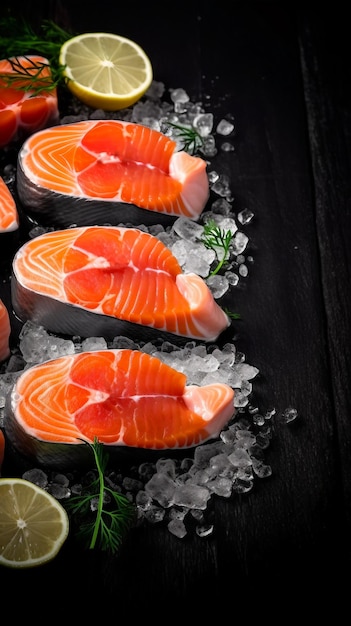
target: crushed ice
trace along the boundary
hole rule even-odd
[[[213,533],[212,508],[213,499],[217,497],[228,499],[252,491],[255,479],[266,479],[273,471],[264,456],[272,437],[272,422],[276,412],[274,408],[264,412],[251,404],[252,382],[259,374],[259,369],[246,362],[245,355],[237,350],[234,343],[202,345],[190,340],[182,348],[165,341],[138,343],[127,337],[117,337],[109,343],[102,337],[64,339],[47,332],[44,328],[28,321],[22,327],[18,344],[0,373],[0,427],[3,427],[5,399],[21,371],[43,361],[83,351],[117,348],[139,349],[159,358],[187,376],[187,384],[205,385],[214,382],[224,382],[234,388],[236,413],[217,439],[202,444],[178,459],[164,457],[154,462],[144,462],[130,468],[128,476],[111,469],[105,477],[110,487],[125,494],[136,506],[139,524],[166,524],[169,532],[181,539],[192,529],[199,537],[208,537]],[[193,103],[183,88],[169,90],[170,102],[165,101],[165,84],[154,81],[145,97],[131,108],[113,113],[100,110],[92,111],[74,99],[71,112],[60,120],[62,124],[88,119],[122,119],[142,124],[166,134],[176,141],[178,149],[184,149],[184,137],[178,127],[194,130],[192,149],[207,159],[209,184],[212,198],[198,223],[184,218],[177,219],[171,227],[139,225],[170,248],[185,272],[195,272],[204,278],[216,299],[248,278],[250,265],[255,261],[249,252],[249,237],[245,230],[252,222],[255,214],[247,207],[236,214],[233,209],[233,198],[229,177],[213,168],[210,160],[218,154],[218,142],[222,152],[231,154],[234,150],[235,120],[229,115],[220,120],[214,129],[214,115],[205,111],[201,103]],[[80,493],[81,485],[77,477],[34,467],[23,474],[24,478],[37,484],[61,501]],[[207,248],[203,242],[204,227],[212,219],[224,233],[231,231],[232,238],[223,271],[215,275],[211,273],[221,251]],[[296,408],[288,407],[278,418],[287,425],[296,419],[298,414]],[[28,236],[35,237],[48,229],[34,225]],[[14,167],[5,166],[3,174],[9,179],[14,177]]]

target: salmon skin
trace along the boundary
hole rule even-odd
[[[5,182],[3,178],[0,175],[0,233],[8,233],[17,230],[19,227],[19,217],[16,204],[13,196]]]
[[[45,57],[38,55],[29,55],[0,60],[0,148],[25,139],[31,134],[48,126],[59,123],[59,115],[57,93],[56,88],[52,88],[51,73],[49,62]],[[36,76],[35,80],[31,80],[32,88],[28,88],[28,75]],[[18,74],[19,78],[14,82],[9,83],[8,78]],[[43,87],[39,94],[34,90]],[[50,89],[45,89],[46,85],[50,85]]]
[[[93,336],[104,336],[107,340],[119,335],[131,335],[135,338],[150,340],[160,337],[183,340],[191,338],[206,341],[214,341],[230,324],[230,319],[214,299],[204,280],[196,274],[184,273],[172,252],[155,236],[135,228],[92,226],[58,230],[45,233],[25,243],[15,254],[12,265],[11,286],[12,308],[22,321],[30,320],[55,333],[68,335]]]
[[[204,159],[176,150],[176,143],[160,132],[138,124],[115,120],[89,120],[53,127],[33,134],[23,145],[18,155],[17,170],[17,185],[19,198],[34,219],[58,228],[73,226],[97,225],[129,223],[133,225],[168,224],[181,216],[197,220],[202,212],[209,197],[209,183]]]
[[[11,326],[9,314],[7,308],[2,300],[0,300],[0,362],[5,361],[10,355],[10,344]]]
[[[17,379],[6,399],[4,423],[6,433],[16,449],[25,455],[33,457],[47,467],[54,466],[64,467],[81,461],[88,447],[83,442],[93,442],[96,437],[100,443],[110,447],[151,450],[186,449],[191,448],[217,436],[234,414],[234,390],[226,384],[218,383],[202,386],[186,385],[186,376],[157,358],[141,351],[126,349],[113,349],[78,353],[51,360],[24,370]]]

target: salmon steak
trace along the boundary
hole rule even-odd
[[[47,232],[27,242],[18,249],[12,262],[11,295],[13,309],[22,322],[30,320],[55,333],[88,337],[103,336],[108,340],[120,335],[131,335],[135,338],[150,340],[160,337],[214,341],[230,324],[230,319],[215,300],[205,281],[196,274],[183,272],[175,256],[161,241],[154,236],[137,228],[89,226]]]
[[[93,443],[95,439],[110,448],[117,447],[139,448],[149,450],[184,449],[193,447],[217,436],[234,414],[234,390],[224,382],[201,386],[186,385],[186,376],[157,358],[141,351],[126,349],[112,349],[83,352],[57,358],[29,368],[21,373],[14,384],[6,399],[4,423],[6,432],[14,446],[22,453],[48,466],[58,464],[62,467],[79,460],[84,442]]]
[[[10,355],[10,345],[11,325],[8,310],[3,301],[0,298],[0,362],[5,361]]]
[[[59,116],[57,92],[52,82],[49,62],[45,57],[38,55],[29,55],[0,60],[0,148],[24,139],[33,133],[53,124],[58,124]]]
[[[129,224],[134,225],[159,223],[166,224],[181,216],[197,220],[209,199],[209,185],[205,160],[182,151],[176,151],[177,144],[162,133],[139,124],[115,120],[89,120],[53,127],[33,134],[23,145],[18,155],[17,170],[17,187],[20,200],[35,219],[59,228],[72,226]]]
[[[9,188],[6,184],[3,178],[0,175],[0,233],[8,233],[17,230],[19,227],[19,217],[16,204],[13,196]]]

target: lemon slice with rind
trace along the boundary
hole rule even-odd
[[[38,566],[52,560],[57,554],[67,538],[69,531],[69,519],[66,511],[56,499],[44,490],[29,481],[18,478],[0,478],[0,564],[12,568],[28,568]]]
[[[131,106],[143,96],[151,84],[153,77],[152,65],[144,50],[135,42],[119,35],[107,33],[85,33],[74,37],[66,41],[61,47],[59,61],[64,68],[64,74],[68,88],[77,98],[90,107],[113,111]]]

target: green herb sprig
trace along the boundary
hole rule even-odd
[[[98,547],[103,551],[117,552],[127,532],[135,520],[135,507],[124,495],[108,487],[105,481],[105,473],[109,458],[102,444],[95,438],[93,444],[86,444],[91,447],[95,461],[97,473],[97,478],[88,487],[86,493],[72,497],[66,502],[66,508],[78,525],[79,529],[77,536],[84,541],[85,545],[90,549]]]
[[[13,74],[0,74],[1,79],[6,81],[7,85],[16,87],[19,83],[21,89],[27,91],[33,90],[33,96],[45,90],[49,91],[55,89],[60,83],[64,84],[63,66],[59,62],[59,55],[62,44],[74,35],[66,31],[50,20],[43,20],[38,33],[23,19],[18,19],[10,16],[0,19],[0,58],[8,59],[14,72]],[[51,72],[51,77],[43,77],[41,73],[46,65],[41,62],[33,63],[31,67],[32,72],[21,64],[20,57],[27,57],[33,53],[46,58]],[[36,84],[39,78],[40,84]]]
[[[205,224],[201,240],[206,247],[215,251],[218,263],[215,268],[211,271],[210,276],[216,275],[228,260],[230,246],[233,236],[233,231],[221,229],[215,221],[211,219]],[[219,258],[219,250],[220,252],[220,258]]]
[[[61,72],[54,81],[52,70],[49,63],[34,61],[24,54],[20,57],[13,57],[8,59],[10,65],[13,73],[0,73],[0,77],[8,87],[18,88],[25,92],[32,92],[33,96],[43,92],[53,91],[61,82]],[[25,68],[21,59],[26,59],[27,63]],[[51,70],[49,74],[44,71],[47,69]]]
[[[231,311],[226,307],[223,308],[224,312],[228,315],[228,317],[234,320],[238,320],[241,319],[241,315],[238,313],[233,312]]]
[[[205,224],[201,239],[203,244],[209,249],[214,250],[218,261],[216,267],[210,272],[209,277],[216,275],[227,262],[229,255],[230,246],[233,236],[233,231],[221,229],[216,222],[212,219]],[[232,312],[227,308],[223,308],[224,312],[232,319],[242,319],[239,313]],[[221,258],[219,258],[219,251],[221,251]]]
[[[182,149],[192,155],[194,155],[203,144],[203,138],[199,134],[195,128],[188,126],[184,126],[176,124],[171,122],[167,122],[167,124],[176,130],[176,136],[181,140],[182,144]]]

